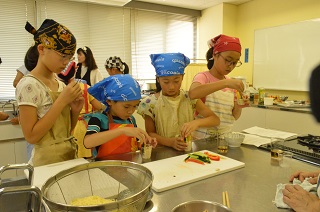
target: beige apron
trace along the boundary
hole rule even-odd
[[[180,134],[180,130],[183,124],[194,120],[193,113],[194,115],[194,109],[191,100],[187,99],[183,90],[180,90],[180,95],[174,98],[170,97],[163,96],[161,91],[154,110],[155,116],[155,124],[157,131],[157,133],[161,136],[170,138],[175,137]]]
[[[66,106],[61,113],[52,127],[41,139],[38,143],[34,144],[34,154],[32,160],[33,166],[40,166],[64,161],[74,159],[76,158],[77,151],[77,146],[75,142],[73,137],[70,132],[71,126],[70,119],[71,121],[70,114],[70,107]],[[53,92],[48,90],[53,102],[58,98],[60,92]],[[38,80],[40,82],[47,88],[42,82]]]
[[[210,128],[198,128],[193,135],[197,138],[203,138],[211,136],[207,133],[211,130],[215,131],[221,134],[225,133],[230,131],[232,127],[235,120],[235,119],[232,113],[234,106],[234,94],[233,90],[228,89],[227,91],[222,91],[220,90],[210,94],[206,97],[205,105],[213,111],[220,119],[220,125],[216,127]],[[196,119],[203,118],[199,113],[196,117]]]

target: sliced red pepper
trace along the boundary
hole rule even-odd
[[[208,157],[212,160],[216,161],[220,161],[220,157],[218,156],[213,156],[209,155],[211,156],[208,155]]]
[[[206,164],[202,161],[192,158],[189,158],[184,161],[186,162],[193,162],[204,165]]]
[[[208,152],[204,152],[204,154],[208,156],[211,160],[219,161],[220,159],[220,157],[216,155],[213,155]]]

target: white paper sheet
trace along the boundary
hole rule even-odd
[[[298,135],[294,133],[292,133],[281,131],[269,129],[262,128],[260,127],[255,126],[244,130],[243,131],[243,132],[254,135],[256,135],[269,138],[278,138],[286,140],[289,140],[297,138]]]
[[[263,137],[255,135],[248,134],[244,134],[245,136],[245,140],[244,138],[243,144],[252,145],[257,146],[255,147],[259,147],[261,145],[265,144],[270,143],[270,138]]]

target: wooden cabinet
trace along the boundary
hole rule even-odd
[[[240,118],[236,121],[233,127],[232,131],[241,131],[250,127],[255,126],[271,129],[301,134],[307,134],[320,135],[320,124],[316,122],[311,113],[304,113],[288,111],[277,110],[252,107],[242,109],[242,114]]]

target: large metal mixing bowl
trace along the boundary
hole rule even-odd
[[[172,212],[231,212],[231,210],[225,206],[221,204],[215,202],[200,200],[193,200],[195,201],[190,201],[182,203],[173,208]]]
[[[93,162],[86,164],[79,165],[69,169],[60,172],[46,181],[42,188],[43,199],[50,209],[52,211],[94,211],[129,212],[142,211],[145,206],[149,193],[150,193],[153,179],[153,175],[150,170],[143,166],[136,163],[124,161],[101,161],[99,162]],[[72,206],[71,203],[74,199],[87,197],[90,196],[98,196],[105,199],[114,200],[114,202],[99,205],[87,206]]]

